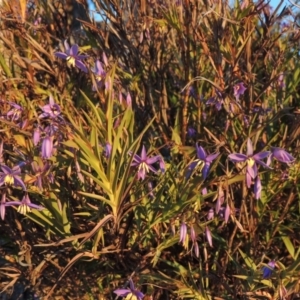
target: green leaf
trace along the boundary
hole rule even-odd
[[[111,206],[112,204],[113,203],[109,200],[100,195],[95,194],[91,193],[83,192],[84,191],[79,191],[78,193],[86,197],[92,198],[98,200],[100,200]]]
[[[281,234],[281,238],[283,241],[290,255],[295,259],[295,249],[289,237],[285,235],[284,236],[282,232]]]
[[[247,255],[246,255],[240,248],[238,249],[241,255],[244,260],[244,261],[249,268],[255,271],[257,268],[257,267],[252,259]]]
[[[5,60],[4,56],[0,53],[0,65],[2,68],[6,76],[10,78],[12,77],[12,74],[9,67],[7,65],[5,61]]]

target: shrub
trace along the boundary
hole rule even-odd
[[[93,1],[102,21],[97,22],[88,15],[86,2],[66,1],[40,1],[3,2],[1,6],[0,61],[1,69],[0,142],[1,235],[7,240],[2,253],[9,258],[16,252],[16,264],[0,266],[0,275],[13,279],[3,290],[25,277],[39,294],[37,281],[40,275],[50,276],[53,282],[41,279],[48,298],[60,285],[63,294],[78,299],[85,294],[113,299],[114,293],[121,297],[164,299],[231,299],[263,296],[269,298],[291,299],[298,289],[299,255],[299,239],[297,229],[299,221],[299,133],[298,88],[299,80],[297,12],[295,6],[271,8],[267,3],[236,2],[230,7],[227,2],[187,1],[143,1],[137,2]],[[88,285],[68,290],[68,278]]]

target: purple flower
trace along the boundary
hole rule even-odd
[[[281,162],[289,164],[294,162],[295,160],[295,158],[285,150],[281,148],[277,147],[271,147],[271,153],[269,157],[268,158],[267,165],[270,165],[272,158],[274,158]]]
[[[257,200],[261,198],[261,194],[262,188],[261,181],[259,176],[257,176],[254,184],[254,191],[255,199]]]
[[[15,121],[19,120],[20,117],[22,113],[23,109],[20,105],[14,103],[10,103],[10,104],[13,108],[9,111],[8,111],[6,116],[8,116],[6,117],[12,121],[12,122]]]
[[[6,198],[6,193],[3,193],[1,197],[0,206],[0,216],[3,221],[5,218],[5,212],[6,206],[5,208]]]
[[[43,189],[43,178],[47,176],[47,181],[53,183],[52,176],[52,175],[47,172],[51,169],[47,161],[44,165],[42,161],[39,161],[39,164],[37,161],[33,161],[31,164],[32,169],[34,174],[34,178],[29,181],[29,183],[34,183],[34,185],[38,187],[41,192]]]
[[[195,257],[199,257],[199,246],[197,242],[197,236],[194,228],[193,225],[191,225],[190,230],[190,239],[192,243],[192,245],[191,252],[194,248]],[[183,243],[182,244],[185,248],[189,248],[188,247],[187,230],[188,228],[185,222],[182,222],[180,226],[180,232],[179,243]]]
[[[199,246],[197,242],[194,242],[193,245],[195,255],[198,259],[199,255]]]
[[[208,212],[207,216],[207,220],[212,220],[214,217],[214,209],[211,208]]]
[[[31,203],[31,201],[28,195],[28,193],[27,193],[23,196],[22,201],[14,201],[6,202],[5,204],[6,208],[8,206],[19,206],[18,208],[18,212],[24,215],[25,215],[29,212],[31,212],[31,208],[41,210],[45,208],[41,206]]]
[[[198,257],[199,257],[199,246],[197,242],[197,238],[196,233],[194,229],[193,225],[191,225],[190,230],[190,238],[192,242],[192,248],[191,250],[195,249],[194,250],[195,256]]]
[[[3,161],[3,140],[1,140],[0,143],[0,165]]]
[[[239,101],[239,97],[244,94],[245,90],[246,92],[246,87],[245,87],[243,82],[239,82],[241,83],[237,83],[233,88],[234,88],[234,95],[237,101],[238,99]]]
[[[180,243],[184,244],[186,239],[187,233],[187,226],[185,222],[182,222],[180,228],[180,234],[179,243]]]
[[[165,165],[165,163],[162,157],[160,155],[159,158],[159,166],[162,173],[164,173],[166,168]]]
[[[196,91],[194,87],[190,86],[188,88],[188,92],[189,96],[194,98],[196,100],[200,100],[200,97],[198,96]]]
[[[211,246],[209,247],[213,247],[212,238],[211,232],[207,226],[206,225],[205,231],[205,235],[209,245]]]
[[[231,154],[227,157],[231,160],[236,163],[241,162],[247,162],[246,180],[248,188],[251,186],[251,179],[255,179],[257,175],[257,164],[259,164],[263,166],[264,167],[269,168],[267,164],[266,164],[262,161],[261,160],[269,156],[270,152],[268,151],[261,152],[254,155],[253,154],[253,146],[251,141],[248,137],[247,144],[247,155],[238,153]]]
[[[75,44],[70,48],[68,43],[65,40],[64,45],[67,53],[59,52],[54,53],[56,57],[67,60],[67,64],[72,66],[75,67],[75,66],[79,68],[81,70],[86,73],[88,73],[88,69],[87,68],[81,60],[89,57],[86,55],[80,55],[78,54],[79,50],[79,48],[77,44]]]
[[[49,136],[47,136],[43,139],[41,151],[42,153],[42,158],[47,159],[48,159],[52,156],[53,150],[53,137]]]
[[[43,19],[39,16],[34,22],[33,25],[36,26],[40,24],[42,20]]]
[[[141,300],[144,298],[144,294],[141,292],[135,289],[134,285],[132,281],[132,279],[130,279],[129,282],[130,288],[128,289],[118,289],[113,292],[118,296],[122,297],[126,297],[126,299],[131,299],[132,296],[132,299]],[[135,299],[134,297],[135,295]]]
[[[199,147],[196,143],[196,147],[197,159],[193,162],[191,163],[188,169],[188,172],[186,177],[188,178],[193,171],[198,165],[200,161],[204,162],[204,166],[202,170],[202,174],[204,181],[207,177],[209,172],[210,166],[213,161],[219,154],[220,153],[218,153],[207,155],[206,151],[200,145]]]
[[[215,106],[218,111],[220,111],[222,107],[222,105],[224,102],[223,95],[222,97],[221,91],[220,93],[217,89],[216,91],[216,95],[212,97],[207,100],[206,105],[208,105]]]
[[[278,87],[282,89],[285,87],[284,76],[284,75],[285,74],[281,73],[278,78],[277,81]]]
[[[104,63],[107,68],[109,66],[108,59],[105,53],[106,52],[103,52],[102,57]]]
[[[154,198],[153,188],[153,184],[150,180],[147,185],[148,186],[149,196],[152,198]]]
[[[245,127],[248,128],[250,124],[249,119],[249,117],[245,115],[243,117]]]
[[[271,261],[267,264],[269,265],[262,268],[263,274],[263,279],[266,279],[270,277],[271,276],[276,264],[274,260],[272,261]]]
[[[94,67],[92,68],[91,69],[91,70],[94,74],[96,78],[96,83],[97,85],[96,87],[94,84],[92,90],[95,91],[97,90],[97,87],[102,88],[104,85],[106,89],[109,89],[109,81],[105,81],[106,75],[106,73],[103,68],[102,63],[98,60],[97,60]]]
[[[225,223],[228,223],[229,217],[231,213],[231,210],[229,204],[227,203],[226,205],[224,217]]]
[[[254,107],[253,109],[253,113],[256,113],[260,115],[261,116],[262,116],[266,115],[272,111],[272,109],[270,108],[265,108],[260,106],[258,107]]]
[[[25,191],[26,189],[26,187],[24,183],[19,175],[21,174],[21,170],[19,165],[17,165],[14,167],[12,169],[5,165],[1,165],[1,168],[3,172],[0,172],[0,186],[4,185],[3,184],[7,185],[16,186],[21,186]]]
[[[132,98],[130,93],[128,91],[125,98],[124,96],[121,91],[120,93],[119,91],[119,101],[122,105],[124,101],[124,97],[125,99],[125,103],[126,101],[127,106],[131,107],[132,105]]]
[[[41,130],[39,126],[37,127],[36,127],[33,133],[33,143],[36,147],[37,146],[40,140],[41,132]]]
[[[193,226],[191,226],[190,229],[190,237],[192,242],[195,243],[197,240],[196,234],[195,230]]]
[[[49,104],[45,105],[42,107],[41,108],[43,112],[43,113],[39,115],[39,118],[49,118],[54,119],[58,117],[60,115],[61,111],[60,106],[54,102],[53,96],[51,94],[49,97]]]
[[[133,158],[133,162],[132,162],[131,166],[138,166],[138,179],[140,179],[144,180],[146,175],[149,171],[150,170],[155,173],[159,172],[151,165],[159,161],[160,163],[162,158],[158,155],[153,157],[148,157],[146,151],[145,147],[144,145],[141,152],[141,156],[135,154]]]
[[[109,158],[111,154],[112,148],[112,146],[108,141],[105,145],[104,152],[104,156],[107,158]]]
[[[218,195],[215,208],[216,213],[219,213],[221,206],[224,202],[224,198],[225,198],[223,189],[221,188],[219,188],[218,191]]]
[[[197,132],[194,128],[190,127],[188,127],[187,133],[188,137],[190,137],[191,138],[196,136]]]
[[[130,93],[128,92],[126,97],[126,101],[127,105],[131,107],[132,105],[132,99]]]
[[[38,27],[41,23],[42,19],[43,18],[39,17],[34,21],[33,25],[34,27]],[[36,29],[34,29],[34,35],[36,35]]]

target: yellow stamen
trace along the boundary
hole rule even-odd
[[[138,298],[134,295],[131,293],[130,293],[126,296],[125,300],[137,300]]]
[[[247,163],[249,167],[253,167],[255,163],[255,160],[251,159],[253,158],[248,158]]]
[[[139,168],[137,169],[142,170],[140,169],[145,170],[146,174],[147,173],[149,172],[149,168],[147,164],[144,162],[142,162],[139,166]]]
[[[6,175],[4,181],[5,184],[8,185],[13,185],[14,183],[14,177],[11,175]]]
[[[96,75],[96,80],[98,81],[100,81],[104,78],[100,75]]]
[[[75,58],[71,56],[70,55],[67,59],[67,64],[71,66],[75,67]]]
[[[31,210],[29,206],[25,204],[21,204],[18,208],[17,211],[22,214],[25,215],[30,212],[31,212]]]

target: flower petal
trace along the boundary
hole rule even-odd
[[[263,267],[262,271],[263,269],[263,279],[266,279],[270,277],[275,267],[275,263],[276,265],[275,261],[272,261],[268,263],[268,265],[269,266]]]
[[[268,169],[272,169],[269,165],[260,160],[256,160],[256,164],[257,163],[262,166]]]
[[[179,243],[184,243],[185,239],[186,239],[187,231],[187,225],[183,222],[182,224],[181,222],[180,231],[180,236]]]
[[[73,56],[77,56],[79,49],[78,45],[76,44],[74,44],[70,49],[70,55]]]
[[[214,218],[214,210],[211,208],[208,213],[207,216],[207,220],[210,220]]]
[[[42,158],[47,159],[51,157],[52,156],[53,146],[53,141],[51,137],[47,136],[48,137],[45,137],[42,143]]]
[[[90,57],[88,56],[90,55],[78,55],[75,57],[79,60],[82,60]]]
[[[281,148],[275,147],[271,147],[272,155],[279,161],[285,163],[291,163],[295,161],[295,158],[285,150]]]
[[[51,108],[53,105],[55,105],[55,102],[53,97],[51,93],[49,97],[49,103]]]
[[[149,158],[151,157],[147,157],[146,161],[147,165],[151,165],[157,162],[158,161],[160,161],[160,156],[158,155],[156,156]]]
[[[6,209],[5,205],[1,200],[0,205],[0,216],[3,221],[5,218],[5,209]]]
[[[146,172],[144,168],[140,168],[140,170],[138,172],[138,179],[144,180],[146,175]]]
[[[228,223],[229,218],[231,211],[229,204],[227,203],[225,210],[224,219],[226,224],[227,223]]]
[[[269,156],[270,155],[270,151],[263,151],[265,152],[260,152],[252,156],[253,159],[256,160],[260,160],[265,158]]]
[[[2,170],[6,175],[14,173],[13,172],[13,170],[8,167],[9,166],[3,165],[1,167]]]
[[[14,179],[17,185],[21,186],[25,191],[26,189],[26,187],[24,183],[20,177],[16,175],[14,175]]]
[[[206,238],[211,248],[212,246],[213,248],[212,237],[211,232],[207,226],[206,225],[205,232]]]
[[[212,161],[216,159],[218,157],[219,153],[214,153],[216,154],[211,154],[206,157],[206,162],[211,163],[212,163]]]
[[[88,69],[87,68],[84,64],[84,63],[79,60],[75,59],[75,65],[81,70],[86,73],[88,73]]]
[[[158,169],[157,171],[152,165],[148,165],[148,167],[151,171],[155,173],[155,174],[158,173]]]
[[[202,160],[205,161],[207,156],[207,155],[203,147],[199,146],[196,144],[197,157]]]
[[[114,292],[117,296],[126,297],[130,292],[131,294],[131,290],[127,289],[118,289],[112,292]]]
[[[210,164],[208,163],[206,163],[203,168],[202,170],[202,174],[204,181],[207,177],[209,172],[210,166]]]
[[[57,52],[53,54],[55,55],[55,56],[62,59],[67,59],[68,57],[69,56],[65,53],[61,52]]]
[[[256,173],[254,167],[253,169],[254,165],[253,166],[249,166],[248,164],[247,168],[247,172],[253,180],[256,176]]]
[[[261,194],[262,188],[261,181],[259,177],[258,175],[255,181],[254,187],[254,191],[255,199],[257,200],[261,198]]]
[[[131,291],[133,291],[135,289],[134,284],[131,278],[129,279],[129,283]]]
[[[189,178],[196,167],[198,165],[199,161],[197,160],[195,161],[193,161],[188,167],[185,177],[187,179]]]
[[[147,157],[146,149],[144,145],[143,145],[141,153],[141,159],[142,161],[146,161]]]
[[[247,171],[246,173],[246,183],[248,188],[252,187],[251,186],[252,180],[250,175]]]
[[[228,155],[228,158],[234,162],[242,162],[246,161],[248,157],[246,155],[237,153],[233,153],[233,154]]]
[[[143,299],[145,295],[141,292],[136,290],[134,293],[134,294],[137,298],[137,300],[142,300]]]
[[[131,166],[140,164],[142,161],[141,157],[139,155],[135,154],[133,158],[133,162],[132,162]]]
[[[253,155],[253,146],[252,142],[250,138],[248,138],[247,143],[247,156],[249,157]]]
[[[64,44],[65,50],[68,51],[70,50],[70,47],[66,39],[64,42]]]

